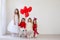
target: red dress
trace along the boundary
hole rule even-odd
[[[34,36],[34,38],[36,34],[40,34],[37,32],[37,24],[33,24],[33,26]]]
[[[21,22],[19,25],[19,27],[24,28],[26,28],[26,23],[25,22]]]

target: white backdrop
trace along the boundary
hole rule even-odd
[[[6,0],[0,0],[0,35],[2,35],[6,33]]]
[[[0,1],[0,36],[2,34],[1,31],[2,21],[1,23],[2,19],[1,8],[1,0]]]
[[[6,21],[8,27],[8,23],[12,20],[13,16],[12,16],[14,12],[14,9],[17,8],[19,9],[24,7],[25,5],[30,6],[34,7],[33,8],[32,12],[31,12],[29,17],[34,18],[32,17],[37,17],[38,19],[38,30],[40,34],[60,34],[60,30],[59,32],[60,28],[60,0],[7,0],[6,3],[6,14],[7,18],[6,16],[7,23]],[[21,17],[22,17],[22,16],[21,15]]]

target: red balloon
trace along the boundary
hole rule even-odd
[[[21,14],[25,14],[25,17],[28,17],[29,16],[29,12],[33,11],[32,10],[32,7],[27,8],[27,6],[24,6],[24,8],[20,10]]]
[[[28,9],[25,5],[24,9],[24,13],[27,13],[28,11]]]
[[[24,6],[24,9],[27,9],[27,6]]]
[[[31,12],[32,11],[32,7],[29,7],[28,10],[28,12]]]
[[[22,9],[20,10],[21,14],[24,14],[24,10]]]
[[[29,15],[29,13],[25,13],[25,17],[28,17]]]

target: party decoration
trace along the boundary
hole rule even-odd
[[[20,10],[21,14],[24,14],[24,10],[22,9]]]
[[[24,6],[24,8],[20,10],[21,14],[24,14],[26,18],[27,17],[29,16],[29,12],[33,11],[32,10],[32,9],[31,5],[28,9],[27,6]]]
[[[32,9],[32,7],[29,7],[28,10],[30,13]]]

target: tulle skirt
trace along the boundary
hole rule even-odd
[[[12,33],[19,33],[19,31],[18,24],[14,25],[14,20],[12,20],[9,24],[7,28],[8,31]]]

